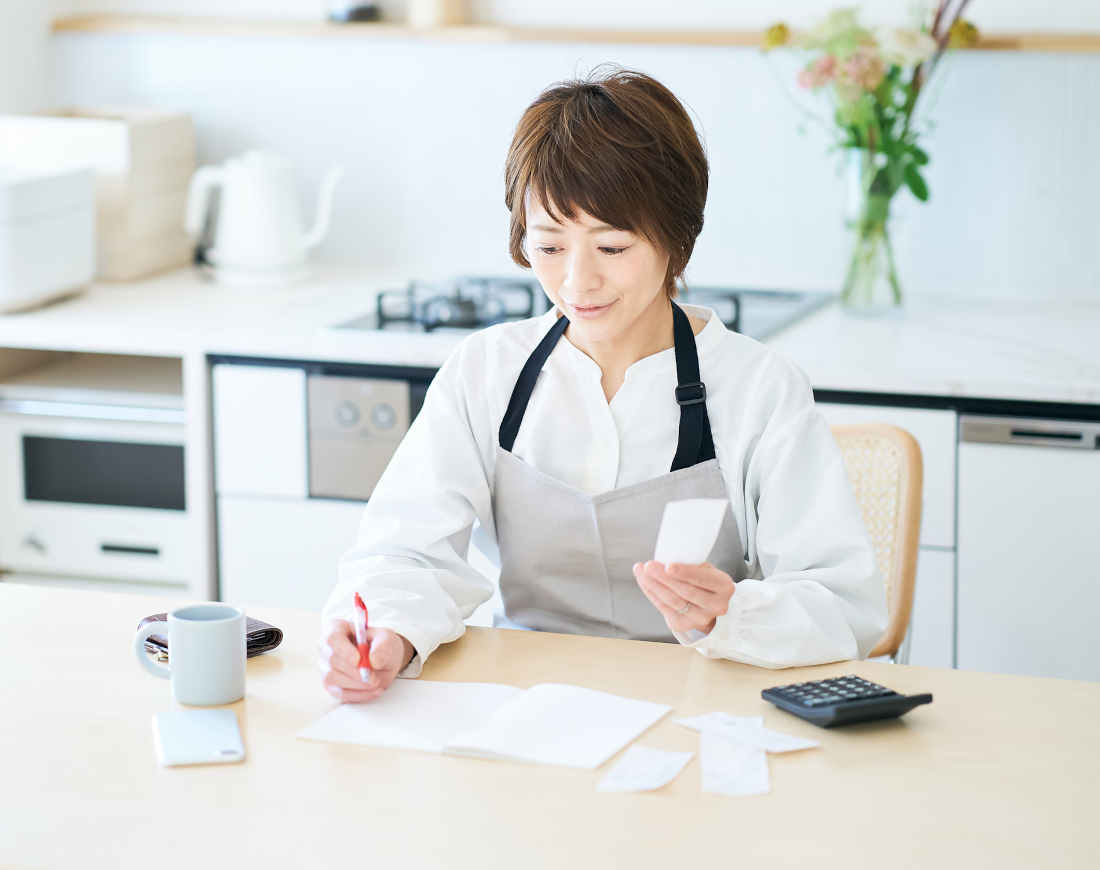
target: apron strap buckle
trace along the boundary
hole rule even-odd
[[[683,406],[698,404],[705,402],[707,394],[705,384],[699,381],[695,382],[681,384],[675,388],[675,396],[678,405]]]

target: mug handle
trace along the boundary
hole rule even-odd
[[[139,628],[134,641],[134,651],[139,664],[153,675],[166,679],[170,678],[170,667],[154,663],[147,656],[144,645],[147,638],[153,634],[159,633],[167,635],[168,631],[168,623],[157,621],[149,623]]]

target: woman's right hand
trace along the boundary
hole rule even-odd
[[[322,682],[326,691],[341,702],[358,703],[374,700],[392,683],[398,672],[404,668],[415,654],[415,650],[408,640],[389,629],[368,627],[367,636],[369,644],[370,673],[366,683],[359,676],[359,652],[352,623],[346,620],[332,620],[325,625],[325,634],[316,641],[320,654],[319,666],[323,676]]]

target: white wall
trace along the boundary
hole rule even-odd
[[[69,13],[75,0],[0,0],[0,113],[32,111],[48,106],[52,100],[53,42],[49,26],[55,16]]]
[[[706,225],[692,268],[692,279],[704,283],[835,289],[843,275],[848,243],[841,225],[841,183],[821,132],[796,133],[799,118],[756,49],[562,44],[465,44],[348,40],[99,35],[57,36],[57,100],[62,103],[125,102],[183,107],[195,113],[202,160],[216,163],[246,148],[263,147],[287,153],[301,169],[303,191],[310,202],[323,171],[337,161],[349,169],[337,196],[332,233],[318,253],[321,259],[394,268],[428,278],[463,272],[511,272],[506,250],[507,215],[502,204],[501,166],[514,122],[542,86],[610,60],[659,76],[691,107],[705,136],[713,166]],[[1100,293],[1100,55],[968,53],[953,57],[932,115],[936,125],[928,139],[932,202],[922,207],[902,193],[897,202],[897,248],[902,280],[910,289],[1005,295]],[[793,81],[795,59],[776,56],[780,78]]]
[[[763,28],[780,19],[797,26],[806,26],[835,6],[860,5],[868,21],[878,23],[907,22],[913,5],[921,5],[920,0],[864,0],[860,4],[814,0],[607,0],[557,0],[545,4],[528,0],[465,0],[469,16],[472,21],[529,26],[573,26],[627,28]],[[310,19],[324,17],[329,0],[71,0],[80,12],[105,12],[174,15],[203,15],[234,18]],[[988,30],[1100,31],[1100,5],[1092,0],[1045,0],[1041,5],[1031,0],[974,0],[967,15]],[[387,18],[401,18],[405,7],[405,0],[377,0]]]

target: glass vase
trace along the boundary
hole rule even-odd
[[[886,190],[884,173],[875,163],[872,155],[864,149],[850,149],[847,155],[847,223],[853,234],[853,248],[841,295],[842,306],[849,313],[887,316],[900,314],[903,299],[901,287],[897,277],[889,229],[891,195]]]

